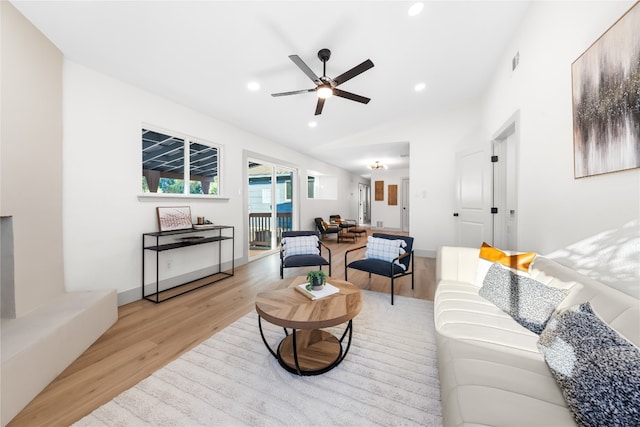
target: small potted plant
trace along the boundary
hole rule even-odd
[[[322,290],[326,282],[327,276],[323,271],[319,270],[315,271],[311,271],[307,274],[306,278],[308,282],[307,290]]]

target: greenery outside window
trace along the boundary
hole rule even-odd
[[[143,128],[142,133],[142,189],[144,193],[200,195],[220,195],[219,169],[220,147],[193,138],[178,136]],[[186,181],[190,184],[185,186]]]

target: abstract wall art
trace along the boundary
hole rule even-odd
[[[573,119],[574,153],[574,177],[579,178],[640,167],[640,30],[640,5],[637,3],[628,11],[578,58],[572,65]]]
[[[160,231],[169,231],[193,228],[190,207],[186,206],[181,206],[179,207],[157,207],[157,214],[159,227]]]

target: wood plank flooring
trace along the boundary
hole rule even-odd
[[[236,268],[234,276],[211,285],[159,304],[143,300],[119,307],[118,321],[11,421],[7,426],[68,426],[134,385],[168,363],[255,308],[254,304],[257,293],[267,290],[287,287],[296,275],[305,275],[311,268],[285,268],[285,280],[279,280],[279,255],[273,254]],[[435,259],[415,257],[415,290],[411,289],[410,276],[396,280],[395,294],[423,299],[433,300],[435,289]],[[334,237],[328,237],[322,241],[332,249],[332,276],[344,280],[344,254],[346,250],[367,244],[364,235],[354,243],[337,243]],[[363,289],[390,294],[390,280],[375,275],[369,280],[367,273],[349,269],[349,281]],[[364,257],[364,250],[359,254],[349,254],[349,261]]]

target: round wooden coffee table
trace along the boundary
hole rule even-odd
[[[309,299],[293,288],[307,281],[305,277],[297,277],[288,288],[264,292],[257,295],[256,302],[260,331],[263,341],[270,352],[287,371],[300,375],[317,375],[328,371],[338,365],[347,354],[351,343],[353,327],[352,320],[361,310],[362,300],[360,289],[351,283],[329,277],[327,282],[340,289],[339,293],[315,300]],[[262,329],[262,319],[284,328],[285,336],[275,352],[267,342]],[[320,329],[339,325],[348,322],[347,327],[339,339],[332,334]],[[342,344],[348,334],[348,339],[344,352]],[[290,335],[288,329],[292,330]]]

